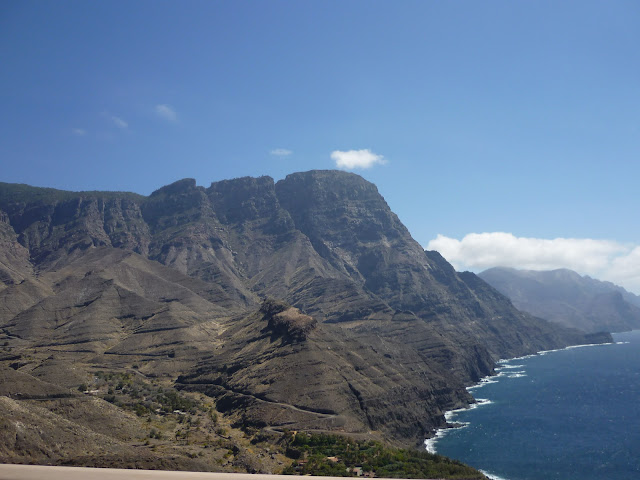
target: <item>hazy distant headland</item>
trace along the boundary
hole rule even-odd
[[[640,329],[640,298],[621,287],[609,282],[602,282],[567,269],[548,271],[518,270],[510,268],[496,267],[480,273],[480,277],[509,298],[517,308],[539,317],[544,318],[564,326],[576,328],[589,332],[605,331],[610,332],[619,332]]]

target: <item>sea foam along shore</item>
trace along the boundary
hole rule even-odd
[[[507,480],[506,478],[495,475],[487,472],[483,470],[478,470],[491,480]]]
[[[526,376],[526,371],[517,369],[522,369],[525,365],[511,365],[509,362],[545,355],[549,353],[577,348],[604,345],[602,344],[585,344],[570,346],[561,349],[545,350],[532,354],[506,359],[501,359],[497,361],[497,367],[493,370],[497,373],[482,378],[477,384],[467,387],[468,391],[476,390],[488,384],[497,383],[499,377],[515,378]],[[431,453],[437,453],[436,443],[449,432],[456,429],[464,428],[469,425],[469,422],[459,422],[449,423],[457,413],[493,403],[488,399],[476,398],[474,403],[466,407],[455,409],[445,412],[445,419],[448,426],[437,430],[432,437],[425,440],[424,443],[426,450]],[[481,470],[484,475],[493,480],[507,480],[492,474]],[[613,342],[618,344],[629,342]]]
[[[452,430],[466,427],[470,423],[466,422],[456,422],[452,424],[449,423],[452,418],[456,413],[480,407],[481,406],[493,403],[490,400],[478,398],[475,403],[471,404],[467,407],[460,408],[445,412],[445,419],[448,426],[437,430],[433,437],[425,440],[424,443],[427,451],[431,453],[436,453],[436,449],[435,446],[436,442]],[[477,385],[466,388],[470,390],[489,383],[495,383],[495,380],[490,381],[487,379],[492,379],[496,377],[486,377]]]
[[[604,344],[584,344],[570,346],[559,349],[547,350],[543,350],[536,353],[507,359],[501,359],[496,362],[498,366],[493,370],[497,373],[482,378],[479,382],[466,388],[469,392],[480,388],[488,384],[497,383],[500,377],[515,378],[526,376],[525,370],[515,370],[525,367],[522,365],[511,365],[509,362],[531,358],[544,355],[555,352],[577,348],[599,346]],[[480,407],[481,406],[493,403],[488,399],[476,398],[474,403],[466,407],[456,409],[445,412],[445,419],[448,426],[437,430],[431,438],[425,440],[424,444],[427,450],[431,453],[436,453],[436,442],[452,429],[463,428],[467,426],[469,422],[456,422],[449,425],[449,421],[459,412]],[[627,343],[625,342],[614,342],[617,343]]]
[[[445,412],[444,416],[447,423],[446,427],[436,430],[433,437],[426,439],[424,443],[427,451],[431,453],[436,453],[436,443],[449,432],[456,429],[464,428],[470,423],[466,422],[450,422],[457,413],[481,407],[492,403],[490,399],[476,398],[475,402],[465,407],[455,409]],[[477,383],[466,388],[470,392],[489,384],[497,383],[499,378],[505,376],[513,378],[527,375],[523,370],[514,370],[517,369],[522,369],[524,365],[508,365],[507,362],[511,361],[536,356],[534,355],[529,355],[524,357],[518,357],[508,360],[504,359],[497,362],[499,366],[494,369],[495,374],[484,377]]]

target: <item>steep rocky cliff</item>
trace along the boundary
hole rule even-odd
[[[179,389],[203,392],[217,400],[219,407],[257,428],[284,428],[361,433],[401,444],[413,444],[444,424],[443,412],[472,400],[464,387],[492,372],[496,359],[589,341],[581,332],[557,327],[515,309],[510,301],[472,273],[457,273],[437,252],[425,252],[390,209],[374,185],[356,175],[337,171],[314,171],[290,175],[276,183],[269,177],[231,179],[202,187],[190,178],[162,187],[147,197],[119,192],[67,192],[0,183],[0,341],[5,343],[3,366],[72,389],[98,368],[133,369],[148,377],[169,379]],[[76,375],[59,375],[53,365],[74,366]]]

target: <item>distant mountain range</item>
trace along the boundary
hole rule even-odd
[[[425,252],[391,210],[375,186],[357,175],[336,171],[294,173],[276,183],[270,177],[229,179],[201,187],[192,179],[183,179],[145,196],[120,192],[73,192],[0,183],[0,374],[0,419],[14,418],[20,412],[20,423],[5,421],[0,438],[0,460],[109,466],[166,464],[177,468],[275,471],[277,456],[260,442],[286,429],[346,433],[412,446],[446,423],[442,412],[473,401],[464,387],[493,372],[495,360],[584,342],[610,341],[609,335],[593,336],[557,326],[516,309],[509,300],[473,273],[458,273],[436,252]],[[235,437],[219,426],[223,419],[245,432]],[[183,414],[190,408],[196,419],[185,424]],[[92,392],[92,402],[77,390]]]
[[[495,267],[478,274],[481,278],[505,295],[510,298],[516,308],[567,327],[577,328],[589,332],[605,331],[610,332],[626,331],[640,328],[640,298],[621,287],[609,282],[602,282],[567,269],[560,269],[549,271],[518,270],[513,268]]]

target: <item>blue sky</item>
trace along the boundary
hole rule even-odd
[[[126,190],[146,194],[177,179],[194,176],[200,185],[231,177],[269,175],[277,180],[295,171],[336,168],[338,163],[373,182],[418,241],[426,247],[439,249],[457,268],[477,271],[497,263],[528,268],[566,267],[614,281],[640,294],[640,225],[637,221],[640,138],[640,3],[634,1],[414,1],[241,1],[164,1],[7,1],[0,3],[0,180],[74,190]],[[354,161],[375,161],[369,168],[358,168]]]

